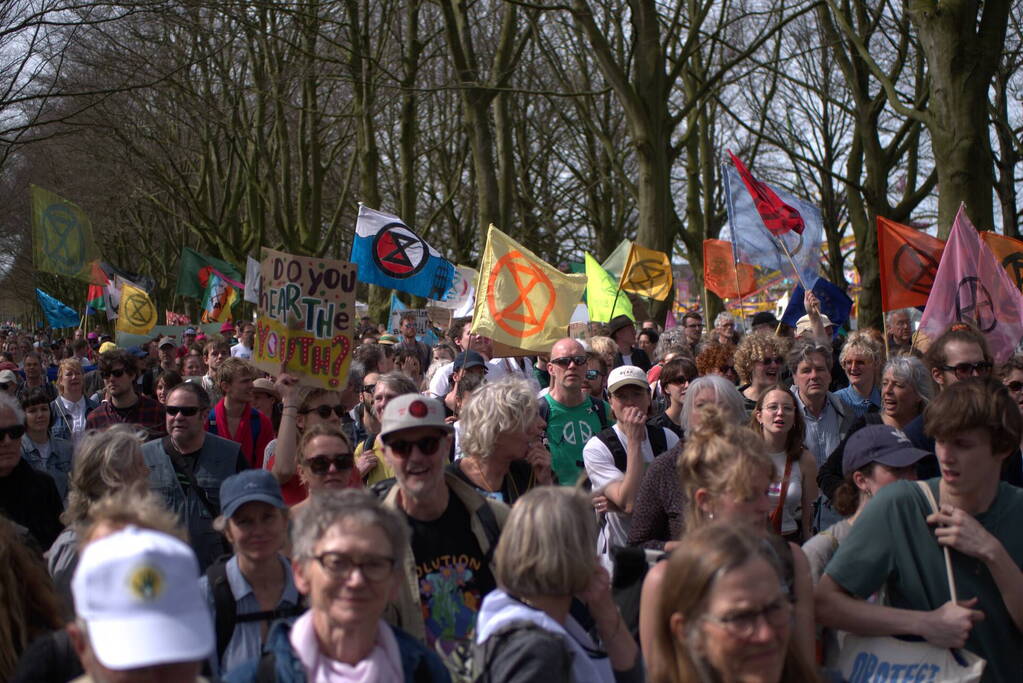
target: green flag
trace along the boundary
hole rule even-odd
[[[83,211],[76,205],[47,190],[33,185],[31,191],[33,222],[33,261],[36,269],[90,282],[92,272],[92,263],[100,258],[94,239],[90,221]]]
[[[209,276],[200,278],[201,271],[205,268],[210,268],[218,272],[228,283],[240,290],[244,287],[237,281],[244,281],[243,277],[235,267],[229,263],[220,259],[202,254],[188,247],[183,247],[181,252],[176,292],[181,295],[202,300],[205,294]]]
[[[619,290],[617,282],[588,252],[585,256],[585,267],[587,279],[586,298],[589,317],[591,321],[600,322],[608,322],[617,315],[625,315],[631,319],[635,320],[631,302],[625,292]]]
[[[603,269],[609,273],[617,281],[621,279],[621,275],[625,268],[626,262],[631,251],[632,242],[626,239],[621,242],[601,265]]]

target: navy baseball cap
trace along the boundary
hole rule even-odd
[[[283,499],[280,486],[273,474],[266,470],[258,469],[250,469],[231,476],[224,480],[220,488],[220,496],[223,516],[229,519],[244,504],[255,501],[267,503],[281,509],[288,508]]]
[[[481,354],[472,350],[467,350],[458,354],[455,358],[452,366],[454,370],[475,367],[483,367],[486,373],[487,367],[487,362]]]
[[[902,431],[887,425],[868,425],[850,435],[846,443],[842,461],[843,476],[847,476],[851,473],[871,463],[876,462],[894,468],[911,466],[930,453],[914,447],[911,441]]]

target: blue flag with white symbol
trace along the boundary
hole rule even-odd
[[[80,321],[80,317],[76,311],[62,302],[37,288],[35,291],[39,302],[45,316],[50,327],[56,329],[60,328],[77,327]]]
[[[853,303],[846,293],[834,284],[822,277],[818,278],[811,291],[819,298],[821,313],[827,316],[836,329],[846,324],[849,319]],[[795,327],[798,320],[806,314],[804,303],[804,289],[801,284],[797,284],[793,291],[781,320],[790,327]]]
[[[443,301],[453,284],[454,266],[416,234],[399,218],[360,205],[355,237],[352,248],[351,261],[358,265],[358,276],[360,281],[406,292],[417,296]]]

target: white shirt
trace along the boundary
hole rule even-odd
[[[594,492],[603,489],[610,483],[623,480],[626,474],[615,466],[613,455],[596,435],[588,440],[583,449],[583,462]],[[629,532],[630,516],[620,513],[606,513],[606,525],[601,528],[598,538],[597,551],[602,563],[610,572],[612,568],[610,551],[613,546],[623,546],[627,544]],[[650,442],[647,438],[642,445],[642,453],[645,463],[649,464],[654,458]],[[664,429],[666,440],[666,450],[673,448],[679,441],[678,436],[668,429]],[[628,444],[619,425],[615,424],[613,429],[622,444]]]
[[[86,415],[86,400],[84,396],[76,402],[72,403],[62,396],[57,396],[62,408],[71,418],[72,439],[76,442],[85,429]]]
[[[244,346],[240,341],[239,343],[231,347],[230,352],[232,357],[236,357],[248,360],[252,358],[252,349]]]

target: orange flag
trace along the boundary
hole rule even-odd
[[[980,236],[995,255],[998,261],[1007,272],[1012,283],[1023,291],[1023,241],[988,231],[981,231]]]
[[[703,243],[704,269],[704,282],[707,288],[723,299],[731,299],[748,296],[757,290],[757,286],[754,268],[750,264],[735,263],[731,242],[714,239],[706,239]]]
[[[945,245],[944,241],[930,236],[918,230],[879,216],[877,220],[879,261],[883,311],[926,305]]]

